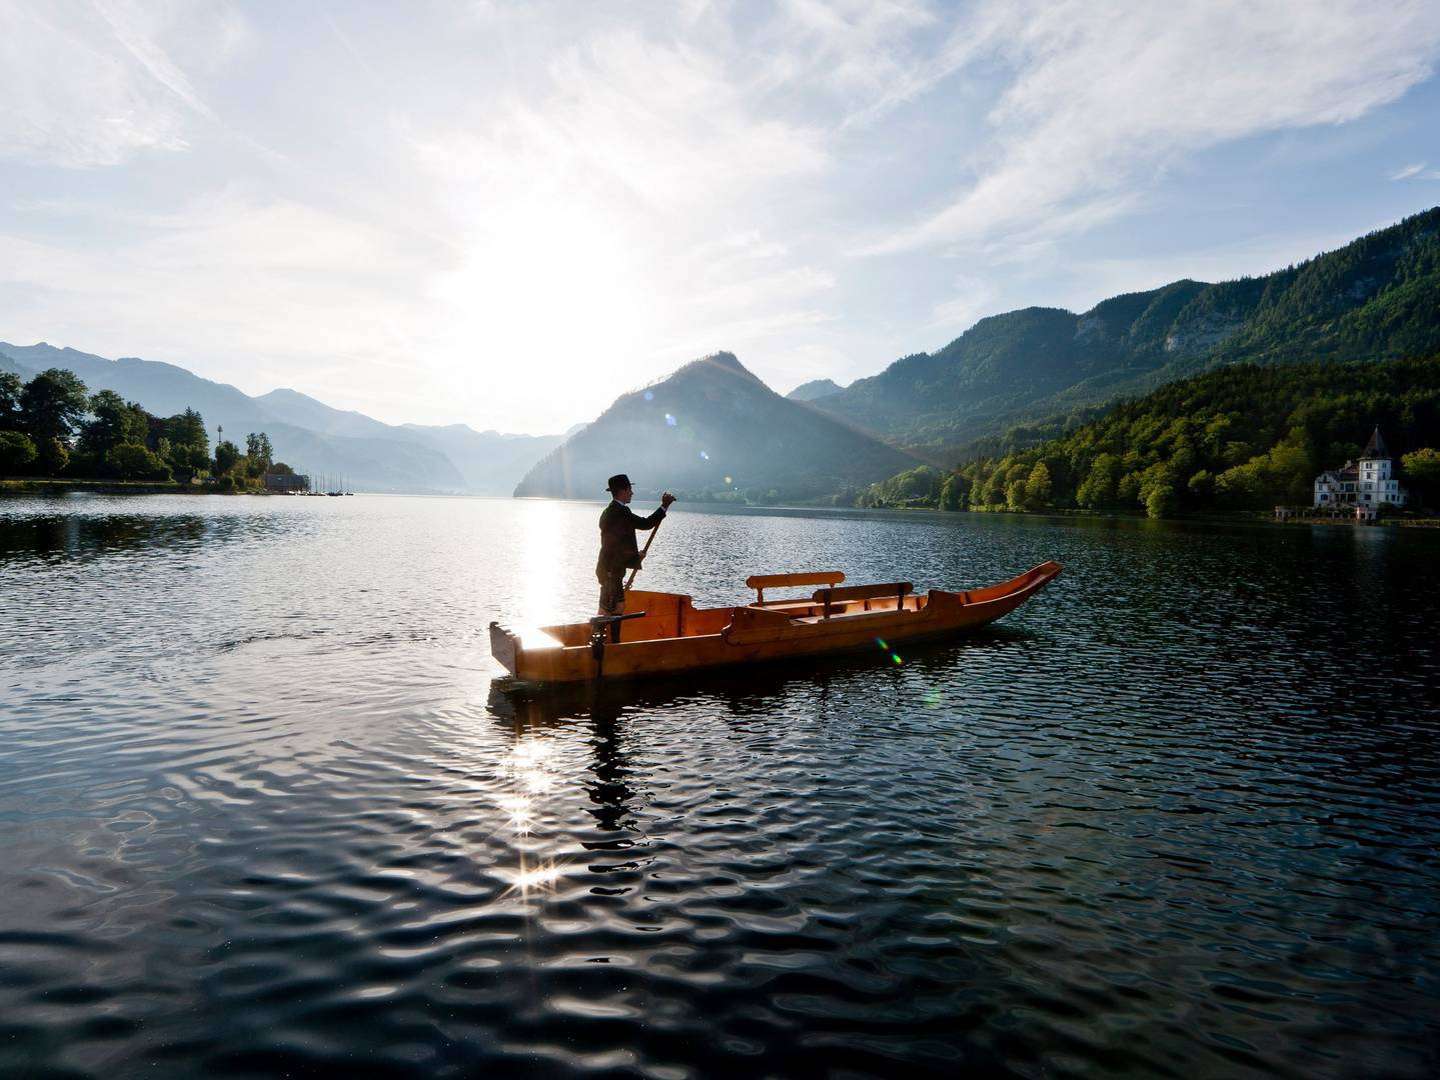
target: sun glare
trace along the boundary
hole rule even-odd
[[[584,410],[558,406],[558,400],[604,404],[614,396],[617,367],[634,362],[652,338],[657,299],[637,267],[635,245],[615,220],[561,192],[549,197],[533,197],[484,207],[458,268],[438,281],[435,290],[450,324],[441,331],[456,368],[469,373],[469,394],[475,400],[504,396],[508,400],[556,403],[556,414],[582,416]]]

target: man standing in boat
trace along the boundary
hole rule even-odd
[[[657,527],[675,498],[669,491],[662,494],[660,507],[647,517],[641,517],[628,508],[634,493],[627,474],[618,474],[609,478],[607,488],[613,498],[600,517],[601,546],[596,572],[601,587],[598,614],[602,616],[622,614],[624,602],[624,577],[626,569],[638,569],[642,564],[635,533]]]

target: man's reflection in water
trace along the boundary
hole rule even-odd
[[[639,794],[629,781],[632,773],[620,740],[620,708],[612,702],[600,701],[590,712],[591,779],[585,784],[593,806],[589,812],[595,817],[599,828],[605,831],[638,830],[639,826],[630,809],[630,802]],[[587,849],[611,845],[586,844]]]
[[[634,783],[634,771],[623,743],[625,701],[599,691],[582,695],[558,693],[528,695],[522,692],[505,692],[492,684],[488,702],[491,713],[512,733],[518,747],[528,738],[561,726],[573,726],[586,731],[586,743],[590,750],[588,771],[582,781],[590,801],[589,812],[602,832],[638,832],[640,828],[633,805],[641,793]],[[588,850],[612,850],[631,846],[634,840],[616,838],[581,843]]]

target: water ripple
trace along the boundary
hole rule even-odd
[[[531,625],[589,606],[594,507],[471,500],[155,499],[18,500],[0,505],[0,1073],[262,1075],[279,1073],[720,1075],[1431,1075],[1436,1071],[1440,781],[1435,538],[1356,530],[1223,529],[951,515],[678,514],[645,570],[653,587],[685,587],[703,603],[731,599],[769,551],[869,577],[975,585],[1054,556],[1067,571],[1035,604],[970,642],[814,665],[638,686],[621,693],[526,696],[495,677],[481,628],[492,615]]]

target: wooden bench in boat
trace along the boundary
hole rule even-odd
[[[845,580],[844,572],[833,572],[823,572],[753,575],[746,579],[746,586],[756,590],[756,606],[766,606],[763,589],[818,585],[833,586],[838,585]],[[812,602],[807,600],[789,600],[787,601],[772,601],[770,606],[791,605],[807,606]]]
[[[870,611],[870,600],[892,597],[895,601],[894,611],[905,610],[905,597],[913,592],[913,584],[909,582],[893,582],[843,587],[839,588],[834,587],[817,590],[812,597],[813,603],[821,608],[822,617],[827,619],[836,611],[843,613],[854,603],[860,602],[862,611]]]

